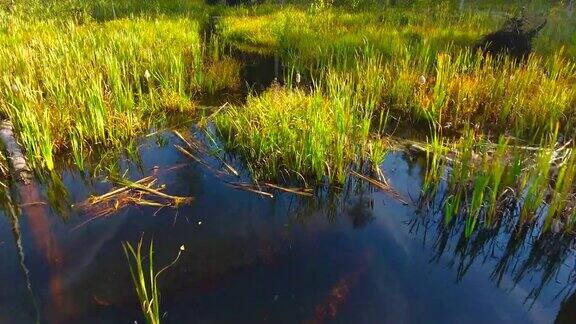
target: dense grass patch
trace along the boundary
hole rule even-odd
[[[330,67],[323,70],[311,93],[294,89],[289,85],[283,88],[277,86],[260,96],[250,96],[245,107],[236,107],[217,118],[216,126],[226,134],[225,138],[250,162],[257,161],[252,167],[256,174],[276,175],[284,169],[304,171],[319,177],[327,175],[340,180],[346,165],[365,156],[361,151],[366,147],[366,139],[379,137],[382,133],[412,124],[427,128],[432,132],[449,132],[455,134],[473,125],[477,131],[487,134],[487,139],[496,139],[500,135],[513,135],[538,142],[559,128],[565,138],[574,135],[576,91],[576,66],[560,57],[547,62],[533,55],[524,64],[513,60],[497,60],[463,51],[454,55],[439,54],[433,67],[429,62],[402,58],[390,60],[380,57],[366,59],[356,56],[356,66],[345,70]],[[360,149],[350,149],[348,143],[359,144]],[[295,143],[309,146],[291,147]]]
[[[185,18],[190,18],[202,23],[208,19],[210,12],[221,9],[219,6],[207,6],[203,0],[136,0],[29,0],[17,1],[5,0],[0,3],[0,9],[30,20],[71,19],[81,22],[87,19],[90,20],[103,21],[119,19],[123,18],[165,16]]]
[[[403,51],[405,46],[425,45],[437,51],[452,43],[463,46],[472,44],[484,32],[488,30],[482,15],[450,19],[441,16],[436,18],[410,11],[388,10],[380,10],[376,12],[350,12],[336,9],[316,11],[293,7],[288,7],[281,10],[269,12],[264,9],[252,9],[240,10],[223,18],[219,26],[223,39],[236,46],[245,50],[260,51],[277,51],[288,56],[297,57],[307,63],[315,63],[319,60],[326,61],[336,56],[341,59],[349,57],[368,45],[379,53],[392,57]]]
[[[366,75],[382,79],[375,95],[381,96],[381,108],[398,119],[403,117],[410,121],[426,121],[436,129],[447,129],[458,131],[471,124],[493,135],[508,134],[528,139],[538,139],[555,129],[557,123],[561,124],[562,133],[566,136],[573,136],[576,119],[576,65],[572,62],[557,56],[546,61],[538,56],[531,56],[524,62],[507,59],[495,59],[467,51],[462,51],[454,54],[438,54],[434,59],[434,64],[425,61],[403,57],[387,60],[370,60],[365,64],[359,64],[352,70],[356,80],[363,80]]]
[[[361,98],[340,84],[334,84],[332,90],[326,94],[316,91],[309,93],[301,90],[281,88],[276,86],[259,96],[250,96],[244,106],[229,109],[215,118],[215,124],[231,149],[244,157],[256,178],[265,179],[275,178],[284,174],[289,178],[295,178],[297,174],[319,180],[326,176],[330,181],[342,182],[349,167],[362,161],[370,161],[376,166],[383,160],[385,149],[381,141],[369,132],[374,111],[371,107],[360,102]]]
[[[368,44],[377,53],[390,57],[405,55],[408,49],[423,47],[430,49],[430,55],[434,55],[440,51],[459,50],[473,45],[485,34],[496,29],[508,16],[517,12],[510,7],[498,6],[457,10],[447,2],[439,2],[405,7],[387,6],[377,6],[366,9],[351,10],[347,8],[336,7],[318,8],[314,5],[306,6],[285,6],[280,9],[276,6],[266,5],[229,10],[223,15],[218,27],[223,38],[232,45],[246,51],[263,52],[278,52],[293,59],[309,64],[325,64],[336,57],[342,60],[360,51]],[[539,8],[538,13],[545,11],[549,22],[535,43],[536,52],[542,55],[550,55],[559,51],[564,47],[563,54],[567,57],[575,58],[576,46],[573,41],[576,29],[576,23],[562,6]]]
[[[288,64],[303,70],[310,70],[314,80],[323,80],[326,70],[352,72],[357,83],[373,77],[381,79],[382,88],[374,89],[373,96],[380,96],[381,107],[396,117],[407,117],[413,121],[425,121],[437,129],[447,127],[458,130],[471,123],[496,135],[506,133],[537,141],[559,122],[564,136],[573,136],[576,75],[572,43],[568,39],[576,35],[576,29],[565,8],[560,6],[546,7],[550,22],[536,42],[536,52],[524,62],[502,57],[483,56],[473,50],[474,44],[485,34],[499,26],[506,17],[503,5],[498,6],[457,10],[448,2],[427,6],[427,14],[422,14],[423,7],[418,5],[403,7],[385,6],[369,9],[350,10],[337,7],[297,6],[278,7],[272,6],[258,6],[231,10],[218,24],[223,39],[230,44],[247,51],[280,53]],[[365,61],[378,66],[366,66]],[[367,74],[366,70],[378,70]],[[565,29],[557,30],[560,25]]]
[[[203,92],[214,92],[224,88],[238,86],[239,64],[230,59],[221,60],[218,55],[206,55],[212,48],[201,45],[198,22],[185,18],[174,19],[166,17],[121,19],[103,23],[85,21],[81,24],[73,20],[42,20],[31,23],[17,16],[9,16],[9,29],[0,36],[0,65],[3,73],[0,89],[0,113],[14,122],[28,155],[39,167],[54,168],[54,155],[59,152],[72,151],[78,166],[82,167],[84,156],[89,153],[90,144],[115,145],[134,137],[152,125],[160,125],[168,114],[179,113],[190,114],[194,109],[194,97]]]

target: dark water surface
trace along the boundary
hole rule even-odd
[[[169,194],[195,197],[193,204],[176,210],[133,206],[107,217],[87,222],[93,215],[85,211],[72,209],[65,217],[48,204],[29,204],[47,200],[46,186],[39,185],[17,190],[13,198],[23,205],[20,217],[12,218],[6,211],[0,217],[0,323],[33,323],[39,315],[41,323],[143,323],[121,245],[122,241],[137,242],[143,232],[146,240],[154,238],[157,266],[169,264],[183,243],[186,249],[177,264],[160,277],[161,305],[165,323],[258,323],[262,322],[279,323],[499,323],[503,322],[536,323],[573,322],[576,305],[573,286],[574,247],[560,238],[539,238],[531,232],[515,233],[512,227],[495,232],[481,232],[469,240],[462,240],[460,228],[445,229],[434,215],[425,215],[363,184],[351,181],[338,193],[324,195],[325,199],[301,197],[286,193],[276,193],[274,200],[230,187],[203,166],[191,161],[172,147],[179,139],[164,133],[164,145],[160,147],[152,139],[142,142],[140,172],[135,163],[125,162],[121,165],[135,181],[151,173],[150,169],[159,165],[161,183],[165,183]],[[417,197],[420,186],[422,167],[399,153],[391,153],[382,166],[391,183],[406,197]],[[63,181],[69,197],[61,190],[55,201],[81,202],[91,194],[102,194],[110,189],[110,185],[96,180],[87,181],[74,172],[64,172]]]

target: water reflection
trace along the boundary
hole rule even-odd
[[[33,182],[25,185],[18,185],[17,190],[19,198],[19,202],[28,227],[28,232],[31,236],[35,251],[39,252],[43,257],[44,261],[48,263],[48,269],[47,273],[48,277],[50,297],[49,301],[53,304],[48,307],[51,309],[57,309],[61,312],[65,313],[73,309],[67,297],[63,282],[62,271],[64,256],[60,248],[58,240],[53,234],[51,228],[51,224],[48,218],[49,214],[49,207],[45,202],[36,183]],[[49,315],[50,321],[54,323],[58,322],[59,313],[54,313]],[[53,206],[56,210],[59,205]]]
[[[543,235],[530,228],[516,226],[513,217],[502,217],[500,226],[494,229],[481,229],[468,239],[464,234],[465,223],[456,222],[446,225],[434,208],[418,211],[400,204],[355,178],[351,179],[340,189],[321,190],[315,198],[276,193],[274,200],[229,188],[202,166],[192,163],[172,148],[175,138],[164,133],[163,146],[158,148],[153,137],[141,147],[137,164],[123,157],[112,159],[111,167],[99,167],[135,179],[149,174],[153,166],[160,165],[159,178],[173,194],[196,197],[196,204],[180,208],[177,218],[173,211],[138,207],[129,208],[122,213],[78,227],[89,215],[69,207],[71,202],[81,201],[91,194],[106,192],[111,185],[100,181],[108,176],[104,171],[97,179],[85,180],[71,172],[49,175],[44,185],[16,186],[16,195],[6,190],[1,206],[6,215],[15,215],[11,220],[23,276],[33,305],[35,289],[43,318],[55,323],[80,321],[89,316],[116,321],[132,320],[138,316],[138,308],[132,292],[125,262],[119,245],[122,240],[135,241],[143,232],[155,238],[159,265],[173,256],[172,252],[182,244],[186,245],[187,253],[162,284],[166,307],[173,321],[186,321],[190,315],[208,321],[229,321],[234,318],[220,312],[223,305],[242,314],[241,320],[261,321],[263,316],[273,319],[290,311],[290,319],[299,322],[318,323],[355,315],[360,309],[358,298],[377,303],[391,296],[404,301],[413,299],[408,285],[412,282],[434,288],[434,281],[454,281],[467,288],[466,277],[478,279],[478,268],[505,294],[497,298],[490,289],[484,293],[497,301],[520,290],[526,313],[543,296],[559,310],[556,321],[560,323],[574,315],[575,303],[574,239],[564,235]],[[423,165],[418,162],[409,163],[399,154],[391,154],[383,166],[391,182],[405,196],[415,192],[420,183]],[[410,260],[417,260],[421,257],[432,268],[404,270]],[[448,268],[446,278],[440,269],[436,278],[423,281],[408,276],[426,277],[426,270]],[[371,283],[386,279],[383,290],[372,291]],[[433,320],[441,318],[439,314],[428,309],[424,314]],[[249,295],[244,300],[237,301],[239,291]],[[266,315],[252,313],[255,307],[265,310]],[[411,308],[434,301],[418,300]],[[397,313],[396,320],[403,320],[404,313]],[[29,249],[25,260],[24,247]]]
[[[536,227],[517,226],[516,220],[511,214],[501,217],[499,226],[492,228],[481,228],[470,238],[465,237],[465,221],[447,223],[443,222],[441,213],[432,206],[426,211],[417,211],[407,224],[412,235],[420,238],[424,246],[429,245],[434,249],[429,262],[436,264],[445,263],[449,268],[454,269],[456,282],[462,282],[472,267],[477,264],[486,265],[492,269],[489,277],[497,287],[511,291],[523,282],[529,282],[530,287],[524,300],[528,307],[532,307],[548,284],[556,284],[563,287],[553,297],[562,302],[564,313],[566,308],[576,308],[576,304],[568,302],[574,295],[576,288],[575,240],[573,236],[562,233],[539,233]],[[306,200],[301,200],[298,206],[293,212],[298,219],[302,219],[304,215],[321,215],[331,222],[345,214],[354,229],[360,229],[374,221],[374,196],[370,187],[351,179],[340,193],[324,196],[322,202]],[[409,169],[416,170],[418,163],[407,163]],[[505,287],[511,280],[512,284]],[[423,172],[417,171],[423,177]]]
[[[46,193],[47,200],[49,206],[55,214],[59,215],[65,222],[68,217],[71,210],[72,203],[70,199],[70,195],[60,175],[52,171],[49,178],[43,181]],[[35,198],[40,199],[40,196]]]
[[[23,276],[33,310],[32,314],[35,314],[36,323],[39,323],[40,319],[40,313],[36,299],[32,288],[32,284],[30,278],[30,273],[26,264],[25,254],[22,242],[22,237],[19,216],[20,218],[20,212],[13,200],[10,187],[0,186],[0,206],[4,213],[10,220],[14,242],[16,247],[19,264],[19,267]]]
[[[457,282],[461,282],[472,267],[478,263],[491,267],[490,278],[498,288],[503,288],[511,282],[510,291],[524,282],[530,282],[530,288],[523,301],[531,308],[546,287],[553,283],[564,286],[554,297],[563,302],[574,292],[576,285],[576,269],[574,261],[575,236],[562,233],[552,233],[540,232],[537,226],[521,226],[513,210],[504,211],[500,216],[498,224],[493,228],[481,227],[468,239],[465,234],[465,217],[447,224],[444,220],[440,208],[443,197],[439,197],[419,211],[419,216],[412,219],[409,223],[412,232],[422,238],[423,243],[431,242],[434,252],[431,262],[440,264],[444,257],[448,257],[447,267],[455,269]]]

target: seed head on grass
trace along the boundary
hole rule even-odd
[[[177,255],[171,263],[167,265],[157,272],[154,269],[154,249],[152,239],[150,242],[148,254],[148,269],[145,269],[144,262],[146,256],[142,254],[143,237],[141,237],[135,249],[129,242],[122,242],[125,255],[128,261],[130,271],[133,282],[146,323],[151,324],[158,324],[161,322],[160,303],[160,294],[158,288],[158,277],[165,271],[177,263],[182,253],[185,251],[185,246],[181,244]]]

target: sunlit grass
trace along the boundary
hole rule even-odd
[[[380,101],[383,109],[395,111],[390,116],[407,117],[411,120],[435,124],[437,128],[451,127],[457,129],[475,123],[484,130],[501,134],[507,132],[537,141],[560,122],[562,135],[570,136],[574,128],[574,109],[576,101],[576,69],[571,42],[567,41],[566,33],[576,35],[576,30],[560,6],[548,10],[553,23],[567,25],[568,32],[554,33],[548,27],[536,41],[536,51],[525,63],[508,58],[483,56],[472,49],[474,45],[483,35],[497,27],[505,18],[505,14],[483,9],[457,11],[444,5],[430,5],[428,15],[422,15],[419,7],[391,7],[352,11],[340,8],[328,8],[320,10],[314,7],[290,6],[283,7],[259,6],[231,10],[219,21],[218,28],[224,41],[243,50],[260,52],[279,53],[288,64],[310,69],[314,78],[320,81],[325,70],[348,70],[356,74],[356,81],[374,76],[382,80],[383,87],[374,95],[382,97]],[[377,69],[377,73],[365,75],[365,69]]]
[[[319,91],[306,92],[298,89],[274,87],[259,96],[250,96],[244,106],[231,108],[216,116],[215,123],[228,147],[243,156],[256,178],[277,178],[283,174],[292,177],[300,175],[320,180],[325,177],[331,181],[342,182],[349,167],[363,160],[370,161],[377,165],[382,162],[386,151],[379,139],[371,134],[370,127],[374,110],[367,102],[360,98],[348,84],[334,83],[328,87],[332,89],[326,94]]]
[[[120,19],[104,23],[86,21],[80,24],[72,20],[49,20],[30,23],[23,18],[10,16],[10,33],[0,35],[0,66],[4,72],[0,81],[0,113],[13,122],[30,160],[37,168],[54,169],[55,154],[71,152],[77,165],[81,168],[91,145],[116,146],[141,134],[152,125],[159,125],[172,113],[190,114],[194,112],[196,98],[203,92],[214,92],[238,85],[239,64],[232,59],[219,56],[205,59],[211,49],[203,47],[199,33],[199,25],[195,20],[169,17]]]
[[[449,48],[456,50],[472,46],[485,34],[493,30],[503,23],[507,15],[518,14],[519,8],[501,2],[497,5],[484,6],[480,3],[475,3],[462,10],[445,2],[431,2],[422,1],[406,6],[395,6],[377,5],[361,7],[351,10],[348,6],[319,8],[315,5],[289,5],[281,7],[270,5],[264,5],[227,10],[219,22],[218,27],[223,39],[230,44],[243,50],[264,53],[276,52],[295,60],[303,61],[309,64],[319,61],[323,62],[337,55],[341,59],[348,58],[366,44],[370,44],[380,54],[391,58],[400,55],[406,55],[404,49],[424,46],[431,49],[430,55],[434,55]],[[573,41],[576,34],[576,24],[561,5],[553,6],[542,4],[531,9],[535,12],[547,12],[549,23],[535,42],[535,48],[538,55],[549,56],[559,52],[564,46],[564,56],[574,58],[576,47]]]
[[[483,136],[468,132],[463,138],[451,147],[446,147],[443,152],[435,148],[434,141],[429,148],[431,153],[426,157],[429,162],[424,181],[421,199],[427,204],[439,197],[445,222],[450,223],[458,219],[465,219],[465,236],[470,237],[478,227],[491,228],[499,225],[501,218],[510,217],[516,220],[518,226],[538,225],[545,231],[574,233],[574,208],[576,201],[576,193],[574,185],[575,174],[573,144],[569,142],[561,146],[557,144],[556,131],[542,142],[540,147],[526,147],[501,136],[497,143],[492,143]],[[428,188],[437,188],[444,180],[436,176],[444,172],[444,165],[448,166],[447,178],[442,190],[433,191]],[[439,159],[446,161],[442,163],[434,162]]]
[[[438,11],[432,11],[439,14],[433,16],[423,15],[415,10],[395,8],[355,12],[337,8],[322,10],[292,6],[284,7],[280,10],[273,10],[270,5],[232,11],[220,21],[219,28],[224,39],[230,43],[243,49],[257,51],[277,51],[287,54],[294,54],[305,60],[312,62],[317,59],[325,59],[333,55],[347,55],[354,54],[358,48],[368,43],[384,54],[394,55],[401,45],[412,44],[428,44],[435,48],[439,48],[453,42],[467,46],[490,27],[483,14],[465,15],[457,19]]]

